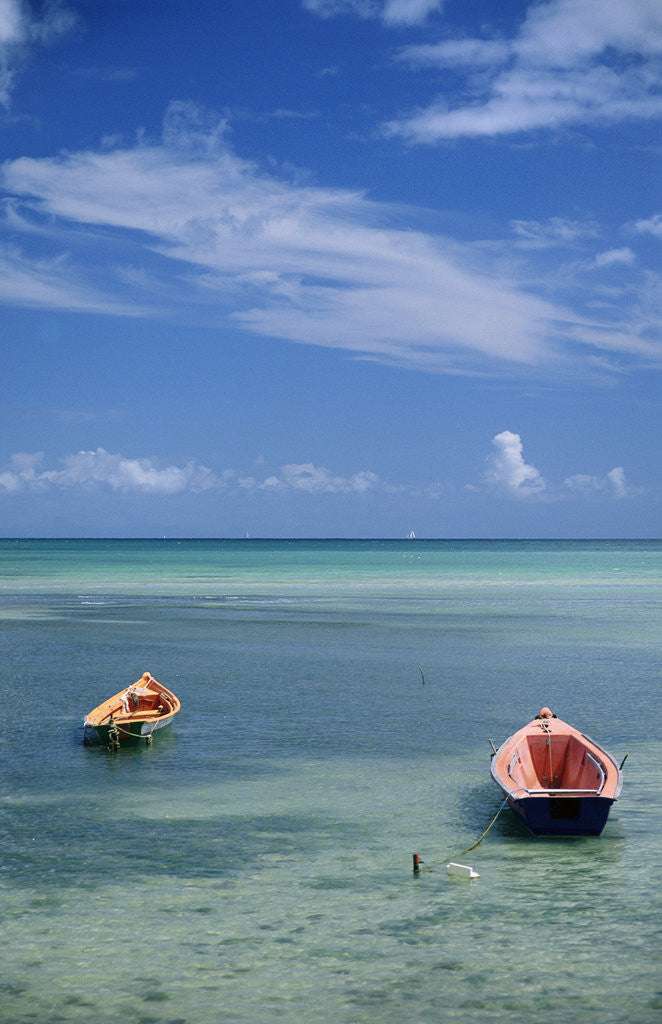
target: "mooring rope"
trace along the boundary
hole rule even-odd
[[[415,873],[432,870],[437,866],[441,865],[445,865],[473,850],[480,844],[487,835],[495,823],[507,803],[507,797],[502,803],[497,812],[481,836],[472,844],[464,850],[428,865],[423,861],[419,860],[418,865],[415,860]]]
[[[133,733],[129,730],[127,730],[121,726],[116,725],[118,732],[122,733],[127,736],[131,736],[137,738],[144,738],[152,733]]]
[[[148,744],[152,742],[153,729],[148,733],[134,733],[120,724],[111,717],[109,725],[107,749],[113,751],[120,748],[120,735],[138,740],[144,739]],[[84,741],[85,743],[87,725],[84,722]]]

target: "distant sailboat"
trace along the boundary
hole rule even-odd
[[[416,538],[415,533],[412,529],[408,535],[407,538],[409,540],[415,540]]]

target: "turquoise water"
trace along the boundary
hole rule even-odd
[[[662,1017],[659,932],[660,742],[657,727],[662,630],[662,542],[0,541],[0,733],[1,921],[0,1020],[14,1023],[130,1020],[139,1024],[261,1024],[272,1021],[339,1024],[535,1021],[652,1024]],[[490,736],[498,743],[545,705],[592,736],[625,763],[623,792],[600,839],[535,840],[504,810],[480,846],[462,859],[481,874],[475,881],[448,878],[442,863],[476,841],[500,808],[500,795],[489,779]],[[146,670],[177,692],[183,707],[174,725],[147,747],[110,753],[82,743],[82,715]],[[418,852],[430,869],[414,879],[411,853]]]

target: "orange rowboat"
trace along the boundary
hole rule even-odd
[[[84,742],[87,742],[87,730],[91,729],[108,749],[116,749],[128,743],[134,743],[144,739],[150,744],[153,732],[169,725],[182,705],[176,695],[154,679],[149,672],[145,672],[137,682],[103,702],[84,718]]]
[[[605,824],[611,807],[620,794],[622,785],[621,768],[606,751],[578,730],[559,719],[545,706],[535,718],[503,743],[492,757],[491,774],[513,810],[535,835],[600,835]]]

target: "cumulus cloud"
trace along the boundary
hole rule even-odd
[[[27,50],[34,45],[47,43],[70,30],[75,21],[74,13],[56,0],[44,5],[40,16],[36,15],[24,0],[0,0],[0,106],[9,107],[16,73]]]
[[[12,456],[9,467],[0,474],[0,487],[6,491],[12,493],[38,483],[37,467],[44,456],[40,453],[33,454],[27,453],[17,453]]]
[[[303,464],[287,464],[281,467],[280,475],[271,475],[261,482],[252,477],[242,479],[241,487],[266,491],[277,491],[292,490],[305,492],[311,494],[362,494],[377,487],[380,483],[378,476],[370,471],[362,471],[347,477],[335,474],[323,467],[318,467],[311,463]]]
[[[629,492],[627,486],[623,467],[615,467],[603,477],[584,474],[576,474],[569,477],[564,481],[565,486],[574,492],[587,495],[607,492],[617,498],[627,497]]]
[[[602,124],[630,118],[643,119],[662,116],[662,97],[659,88],[662,47],[662,6],[655,0],[555,0],[530,5],[516,35],[509,39],[445,39],[435,46],[409,46],[401,52],[401,59],[417,66],[451,67],[465,71],[464,89],[455,103],[443,97],[421,110],[387,125],[386,131],[419,143],[433,143],[446,139],[500,135],[583,124]]]
[[[485,473],[485,480],[488,485],[513,497],[524,498],[540,495],[546,488],[546,482],[538,470],[533,466],[526,463],[523,456],[523,445],[520,435],[507,430],[495,436],[492,441],[495,450],[488,458]]]
[[[617,497],[625,497],[627,494],[624,469],[621,467],[616,467],[607,474],[607,478]]]
[[[360,498],[373,494],[404,494],[438,501],[446,488],[437,482],[413,487],[384,480],[368,469],[344,475],[312,462],[283,464],[276,472],[243,474],[231,469],[216,471],[193,460],[181,465],[160,465],[152,458],[126,456],[99,448],[66,455],[55,468],[44,467],[44,453],[15,453],[0,474],[0,495],[8,500],[21,494],[63,491],[79,496],[108,492],[121,496],[148,495],[166,498],[176,495],[210,493],[226,495],[244,493],[281,495],[324,496],[339,495]],[[488,458],[483,481],[486,486],[511,498],[560,497],[560,492],[549,487],[539,470],[525,461],[521,436],[506,429],[492,439],[493,451]],[[578,473],[565,479],[564,491],[578,496],[601,495],[613,498],[624,498],[636,493],[627,484],[623,467],[615,467],[603,477]],[[254,467],[261,468],[264,460],[257,459]]]
[[[152,460],[131,458],[111,453],[100,447],[93,451],[83,451],[66,456],[61,469],[39,469],[44,455],[19,453],[13,456],[8,467],[0,476],[0,487],[11,493],[27,489],[64,488],[84,489],[104,485],[115,491],[161,494],[172,494],[184,491],[202,491],[219,486],[219,480],[209,469],[191,462],[182,467],[172,466],[161,469],[157,468]]]
[[[335,475],[323,467],[316,467],[310,463],[304,464],[292,464],[282,467],[283,482],[289,487],[296,490],[301,490],[311,493],[347,493],[351,492],[362,493],[374,487],[379,478],[372,472],[362,472],[347,478]]]
[[[171,495],[184,492],[226,491],[234,485],[240,490],[297,491],[313,494],[363,494],[376,488],[380,482],[378,476],[370,471],[362,471],[346,477],[310,463],[283,465],[278,473],[260,481],[254,476],[241,476],[228,469],[219,474],[191,460],[183,466],[158,467],[152,459],[133,458],[111,453],[100,447],[93,451],[82,451],[63,458],[61,469],[42,469],[43,453],[18,453],[12,456],[9,465],[0,475],[0,491],[10,494],[31,490],[60,489],[76,489],[82,491],[105,486],[114,492]]]
[[[494,449],[488,458],[483,480],[487,486],[510,497],[522,499],[545,495],[550,499],[563,497],[560,487],[550,487],[538,469],[524,460],[523,443],[519,434],[506,430],[493,437],[492,444]],[[566,478],[563,483],[566,493],[587,496],[601,494],[605,496],[618,499],[627,497],[632,493],[627,484],[623,467],[615,467],[603,477],[589,474],[575,474]]]

